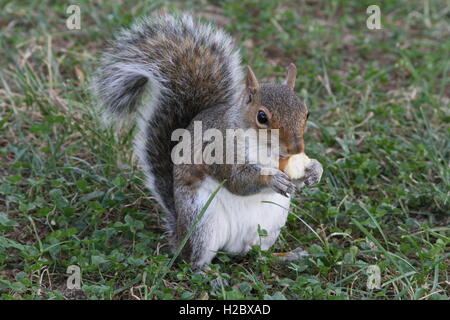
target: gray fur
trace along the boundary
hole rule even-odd
[[[185,128],[192,131],[193,120],[202,120],[204,129],[215,128],[224,133],[226,129],[257,129],[255,113],[263,106],[273,114],[272,123],[281,133],[281,150],[284,154],[303,149],[303,132],[306,122],[307,107],[295,94],[291,80],[291,87],[280,84],[263,84],[254,88],[256,100],[250,102],[249,89],[245,90],[238,51],[229,36],[207,24],[202,24],[185,15],[178,17],[166,15],[155,18],[144,19],[134,24],[131,28],[122,30],[102,56],[98,70],[93,80],[93,89],[99,100],[99,106],[106,120],[120,120],[135,116],[138,120],[138,131],[135,142],[135,150],[146,175],[148,188],[167,212],[166,225],[172,247],[176,247],[184,237],[207,199],[197,199],[202,182],[211,177],[218,181],[227,180],[225,187],[232,194],[244,196],[270,192],[278,196],[273,190],[286,196],[294,191],[294,185],[286,175],[276,168],[273,176],[261,175],[261,165],[248,164],[173,165],[171,155],[175,142],[170,141],[174,129]],[[195,231],[183,251],[183,257],[194,262],[205,261],[206,248],[215,238],[214,230],[220,227],[208,223],[208,216]],[[302,184],[311,185],[319,181],[322,172],[320,163],[309,172],[309,177]]]
[[[197,22],[187,15],[179,16],[164,15],[154,18],[144,19],[136,23],[129,29],[122,30],[104,53],[93,81],[93,89],[100,102],[100,106],[105,120],[125,119],[136,112],[143,103],[142,117],[140,118],[135,150],[146,174],[149,187],[160,203],[170,213],[167,217],[167,229],[172,234],[175,229],[176,213],[174,206],[172,163],[170,156],[174,144],[171,140],[171,134],[175,129],[187,127],[195,115],[206,109],[221,105],[234,105],[242,92],[242,73],[239,54],[231,38],[221,30],[216,29],[210,25]],[[143,104],[144,93],[150,88],[150,100]]]

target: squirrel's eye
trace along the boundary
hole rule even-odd
[[[306,116],[307,121],[308,120],[310,113],[308,112]]]
[[[264,125],[267,124],[268,120],[268,118],[265,112],[261,110],[259,110],[257,116],[257,120],[259,123]]]

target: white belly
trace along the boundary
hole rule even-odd
[[[287,217],[290,203],[290,199],[270,190],[254,195],[246,196],[240,196],[233,194],[223,187],[222,187],[208,208],[202,220],[208,224],[208,228],[211,235],[210,250],[213,251],[222,250],[234,253],[245,253],[254,245],[260,245],[262,250],[266,250],[271,247],[278,237],[280,230],[285,224]],[[209,176],[205,180],[199,190],[199,198],[204,203],[220,184]],[[261,236],[257,230],[266,230],[267,236]]]

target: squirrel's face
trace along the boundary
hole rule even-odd
[[[286,84],[259,84],[250,67],[248,68],[247,85],[248,104],[246,114],[246,122],[251,128],[258,129],[279,129],[279,135],[280,157],[284,158],[304,152],[304,132],[309,113],[306,104],[296,95],[294,91],[296,68],[292,63],[288,70],[288,74]]]

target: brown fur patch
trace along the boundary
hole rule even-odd
[[[284,172],[285,169],[289,160],[289,158],[280,158],[279,161],[279,169]]]

